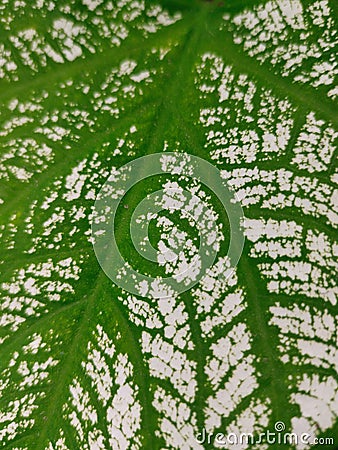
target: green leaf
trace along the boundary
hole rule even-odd
[[[0,52],[1,151],[0,156],[0,299],[0,449],[114,449],[309,448],[334,448],[333,439],[337,439],[337,365],[336,340],[338,184],[336,149],[338,132],[337,105],[337,4],[332,0],[211,1],[193,0],[81,0],[4,1],[0,6],[1,39]],[[105,274],[95,256],[91,226],[100,219],[93,204],[106,182],[121,175],[120,167],[156,152],[168,157],[170,151],[196,156],[214,165],[243,209],[244,250],[235,270],[228,276],[232,216],[206,180],[214,180],[213,173],[205,171],[205,180],[189,176],[189,164],[183,173],[168,173],[146,178],[149,167],[140,168],[141,181],[126,194],[116,212],[114,236],[124,259],[137,271],[150,277],[182,276],[186,288],[163,298],[154,291],[164,289],[157,278],[147,294],[125,292]],[[150,244],[156,249],[158,261],[148,261],[133,245],[129,226],[138,203],[159,189],[158,207],[177,200],[179,206],[140,219],[149,232]],[[202,236],[198,234],[198,223],[218,251],[215,260],[202,274],[182,270],[195,260]],[[203,217],[195,224],[179,194],[204,201]],[[254,442],[233,445],[243,432]],[[173,261],[165,258],[168,250],[177,255]],[[195,285],[190,287],[189,277],[197,276]],[[293,432],[292,443],[282,443]]]

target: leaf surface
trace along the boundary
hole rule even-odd
[[[337,438],[337,403],[336,303],[337,295],[337,124],[337,6],[335,2],[298,0],[205,2],[201,1],[86,0],[58,1],[4,2],[0,7],[1,34],[0,53],[1,150],[0,157],[0,281],[1,303],[0,330],[0,447],[8,449],[177,449],[228,448],[216,440],[216,433],[229,434],[275,432],[280,421],[288,433]],[[156,299],[123,291],[107,277],[96,260],[90,223],[95,219],[94,202],[107,179],[121,167],[139,157],[159,152],[184,152],[202,158],[216,166],[244,209],[245,246],[240,260],[231,277],[226,277],[230,227],[227,214],[219,200],[204,184],[178,176],[146,178],[128,193],[117,213],[115,236],[123,256],[140,272],[153,275],[174,274],[195,255],[199,240],[193,225],[178,212],[156,216],[149,222],[153,247],[173,249],[182,242],[184,249],[173,262],[158,264],[143,260],[131,243],[129,225],[133,210],[146,195],[159,188],[168,196],[172,182],[203,198],[218,221],[214,238],[219,250],[215,261],[193,288],[169,298]],[[277,448],[266,440],[261,444],[228,445],[232,448]],[[299,443],[285,448],[310,448],[309,444]]]

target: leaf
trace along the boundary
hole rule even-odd
[[[337,339],[335,318],[337,291],[337,167],[336,163],[337,123],[337,6],[333,0],[207,1],[86,0],[69,2],[41,0],[29,3],[22,1],[1,4],[0,84],[1,88],[0,219],[1,250],[0,265],[1,312],[0,321],[0,448],[25,449],[131,449],[276,448],[294,433],[286,447],[304,449],[316,443],[332,448],[337,435]],[[245,246],[235,271],[229,276],[228,248],[231,243],[231,220],[215,192],[187,172],[170,173],[143,179],[125,195],[117,211],[114,235],[122,255],[136,270],[151,277],[179,276],[188,289],[161,298],[162,285],[156,278],[151,291],[126,292],[108,278],[97,261],[92,244],[98,236],[90,230],[96,219],[95,201],[106,182],[121,175],[121,167],[143,156],[170,151],[197,156],[215,166],[243,209]],[[135,206],[158,189],[157,206],[168,210],[139,217],[157,254],[154,263],[143,258],[141,243],[138,254],[131,240],[129,226]],[[201,238],[186,205],[196,197],[201,199],[205,213],[197,221],[217,250],[216,260],[205,271],[183,272],[192,260],[196,263]],[[248,434],[248,441],[236,442],[242,433]],[[188,275],[199,281],[191,287]],[[208,219],[213,224],[208,235]]]

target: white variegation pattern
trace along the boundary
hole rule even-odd
[[[285,385],[288,390],[288,400],[299,407],[299,415],[291,419],[291,430],[296,433],[308,433],[312,436],[331,428],[337,415],[335,406],[337,391],[335,378],[329,373],[312,374],[312,368],[329,369],[333,374],[337,372],[337,353],[336,318],[324,305],[336,305],[338,291],[335,280],[337,247],[324,223],[319,230],[315,227],[311,228],[302,221],[294,221],[287,210],[296,208],[303,214],[314,218],[325,217],[326,224],[337,226],[337,187],[320,177],[319,173],[331,167],[337,132],[323,120],[316,120],[314,112],[309,112],[302,128],[296,132],[291,156],[287,140],[283,143],[278,141],[278,129],[282,130],[280,136],[290,139],[293,123],[289,121],[289,132],[283,129],[283,112],[269,116],[270,123],[264,119],[264,107],[260,112],[256,127],[263,123],[268,124],[269,138],[279,152],[279,156],[288,166],[267,170],[262,162],[268,159],[269,151],[264,140],[267,130],[262,129],[263,140],[257,137],[249,142],[251,122],[246,115],[253,110],[252,100],[255,94],[260,99],[266,94],[259,94],[256,85],[241,74],[237,75],[232,67],[226,66],[219,56],[208,53],[203,56],[198,70],[200,77],[196,80],[204,103],[200,118],[202,125],[207,129],[205,146],[219,165],[226,167],[222,172],[249,213],[245,221],[245,233],[250,243],[250,258],[259,260],[257,266],[266,284],[266,290],[274,296],[263,294],[272,315],[269,324],[279,329],[279,349],[280,360],[290,372]],[[229,330],[226,338],[222,338],[211,349],[219,354],[212,362],[214,371],[208,370],[217,381],[217,369],[224,376],[229,370],[229,364],[232,351],[239,356],[233,374],[242,367],[247,392],[252,392],[257,386],[257,380],[250,365],[251,356],[244,358],[244,363],[239,363],[250,346],[250,335],[244,335],[245,324],[240,324],[243,335],[231,342],[231,335],[236,329]],[[240,375],[237,380],[228,379],[231,388],[219,389],[213,400],[213,415],[217,409],[225,416],[230,412],[226,405],[241,399]],[[249,155],[251,150],[250,162],[256,163],[250,168],[239,168],[235,155]],[[299,176],[288,168],[291,163],[307,170],[311,176]],[[225,124],[232,115],[240,128],[229,129]],[[292,365],[305,367],[303,375],[293,375]],[[284,102],[269,93],[270,104],[280,105]],[[205,295],[200,295],[202,305],[207,299],[209,311],[213,301]],[[255,209],[255,218],[250,218],[250,207],[257,205],[260,209]],[[306,304],[306,298],[316,300],[316,308]],[[287,114],[294,108],[292,103],[284,110]],[[216,107],[212,101],[218,97],[220,106]],[[283,299],[283,307],[278,300],[279,293]],[[210,108],[204,106],[210,102],[214,105]],[[298,448],[308,448],[300,443]]]

